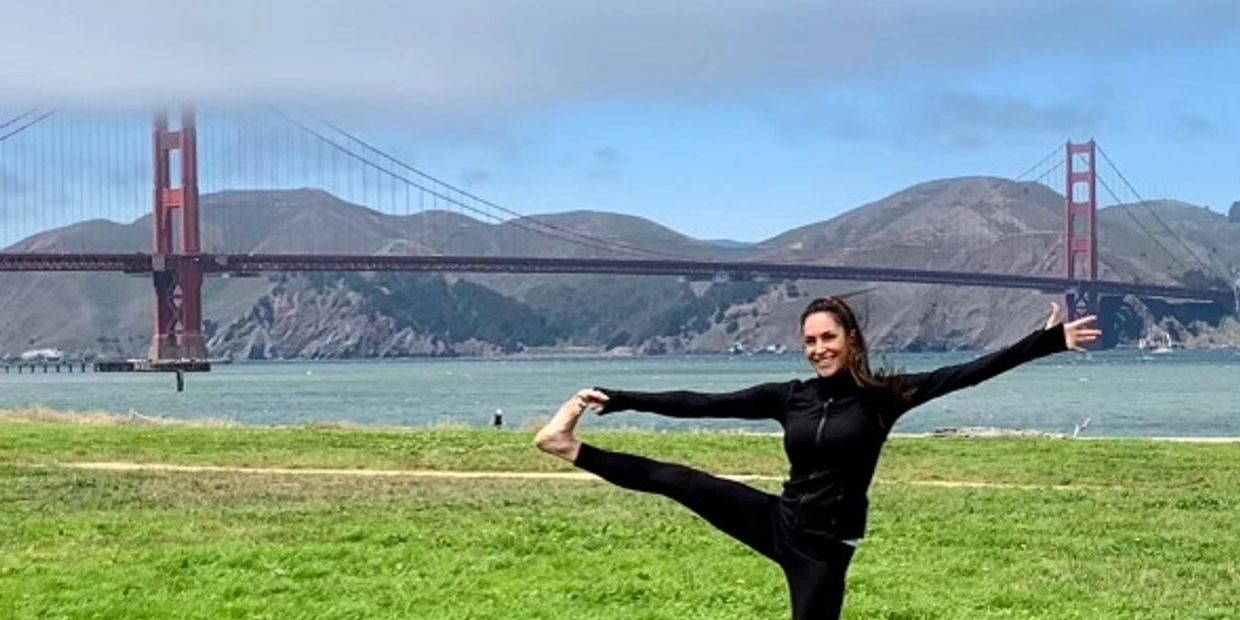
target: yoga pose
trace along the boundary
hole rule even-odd
[[[815,379],[763,384],[736,392],[715,394],[680,391],[649,393],[600,388],[582,390],[565,403],[534,439],[537,447],[623,488],[663,495],[677,501],[716,527],[780,565],[787,578],[794,620],[838,618],[843,603],[846,573],[857,543],[864,534],[868,504],[867,494],[882,447],[894,423],[908,410],[949,392],[976,384],[1029,361],[1061,351],[1079,350],[1100,336],[1093,315],[1065,324],[1063,311],[1056,303],[1045,326],[1011,346],[968,362],[914,375],[871,371],[866,345],[853,312],[842,299],[826,297],[812,301],[801,316],[804,353],[817,375]],[[582,414],[591,407],[603,415],[622,410],[646,411],[681,418],[715,417],[776,420],[784,430],[783,443],[792,469],[781,494],[777,496],[690,468],[600,449],[579,441],[572,433]]]

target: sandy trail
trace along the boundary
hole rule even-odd
[[[330,469],[310,468],[267,468],[123,462],[63,462],[54,465],[65,468],[98,471],[133,472],[209,473],[304,476],[412,478],[435,479],[485,479],[514,480],[603,481],[592,474],[580,472],[482,471],[423,470]],[[879,480],[876,484],[947,488],[1038,490],[1096,490],[1104,487],[1085,485],[1054,485],[975,481],[931,480]],[[778,482],[786,479],[781,476],[746,474],[723,474],[718,477],[741,482],[771,481]]]

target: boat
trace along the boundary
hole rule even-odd
[[[788,348],[782,344],[768,344],[754,351],[755,354],[768,354],[781,355],[785,353]]]
[[[1161,331],[1160,336],[1148,331],[1146,336],[1139,339],[1138,344],[1138,348],[1142,351],[1152,355],[1165,355],[1173,353],[1174,343],[1169,332]]]
[[[19,355],[19,359],[24,362],[61,362],[64,358],[64,352],[55,348],[45,348],[43,349],[34,349],[23,352]]]

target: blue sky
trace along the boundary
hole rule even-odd
[[[630,2],[605,4],[561,1],[480,3],[467,10],[430,4],[377,1],[357,3],[222,2],[177,5],[125,0],[101,8],[54,1],[13,8],[0,28],[0,54],[23,61],[0,67],[0,111],[45,102],[132,105],[173,97],[210,102],[289,100],[317,107],[331,119],[426,171],[522,213],[593,209],[640,215],[695,237],[757,241],[796,226],[819,221],[925,180],[968,175],[1016,176],[1067,140],[1097,139],[1145,198],[1171,197],[1223,211],[1240,197],[1240,0],[984,2],[980,0],[925,2]]]

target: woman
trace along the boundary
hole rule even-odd
[[[817,376],[811,380],[764,384],[732,393],[710,394],[681,391],[648,393],[599,388],[583,390],[565,403],[534,439],[537,447],[621,487],[667,496],[689,508],[714,526],[779,564],[787,577],[794,620],[838,618],[843,603],[845,575],[857,543],[864,533],[868,503],[867,493],[883,445],[894,423],[907,411],[933,398],[976,384],[1039,357],[1066,350],[1081,350],[1100,336],[1093,315],[1065,324],[1062,309],[1055,303],[1046,325],[1012,346],[966,363],[917,374],[872,373],[866,345],[853,311],[839,298],[825,297],[812,301],[801,316],[804,352]],[[791,466],[790,476],[779,497],[687,467],[604,450],[580,442],[572,432],[587,407],[604,414],[625,410],[638,410],[685,418],[716,417],[777,420],[784,429],[784,444]]]

